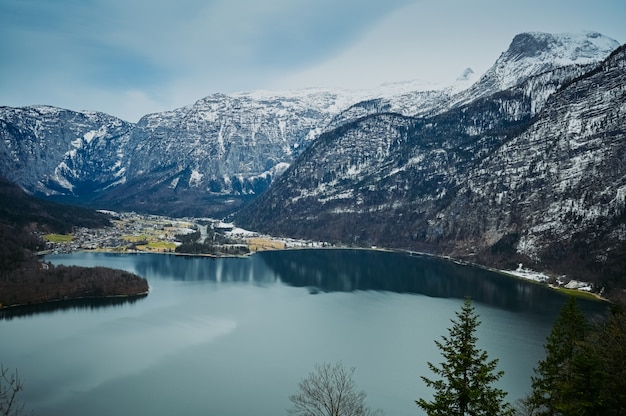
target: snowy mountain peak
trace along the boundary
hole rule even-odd
[[[520,34],[515,36],[506,53],[508,58],[519,59],[530,57],[541,57],[543,60],[555,58],[576,63],[586,63],[597,60],[599,56],[604,57],[618,46],[618,42],[599,33],[591,32],[552,34],[539,32],[529,32]]]
[[[596,32],[587,32],[554,34],[538,32],[529,32],[516,35],[508,48],[498,59],[492,68],[483,77],[492,77],[498,89],[506,89],[531,76],[557,68],[574,64],[582,65],[601,61],[620,45],[617,41]]]

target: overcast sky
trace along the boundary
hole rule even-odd
[[[0,0],[0,105],[15,106],[46,104],[76,110],[98,110],[135,122],[144,114],[181,107],[216,92],[228,93],[251,90],[319,87],[374,88],[382,83],[415,80],[451,83],[467,66],[479,73],[484,72],[508,46],[515,34],[530,31],[558,33],[588,31],[597,31],[622,43],[626,43],[626,0],[236,0]]]

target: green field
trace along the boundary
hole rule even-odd
[[[72,235],[54,234],[46,234],[45,236],[44,234],[44,239],[49,242],[58,243],[66,242],[65,243],[72,241],[73,237]]]
[[[584,291],[573,289],[568,289],[563,287],[559,287],[555,289],[559,291],[560,291],[570,296],[582,298],[592,300],[600,300],[600,298],[594,294]]]
[[[169,242],[161,241],[157,241],[155,242],[150,242],[147,246],[147,248],[154,250],[162,251],[175,250],[176,246],[176,244]]]

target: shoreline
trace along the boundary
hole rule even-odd
[[[319,241],[273,236],[243,229],[232,223],[224,223],[213,219],[173,218],[154,215],[143,215],[132,213],[122,213],[112,227],[105,230],[83,230],[70,240],[70,244],[53,244],[50,249],[37,253],[40,256],[78,252],[96,252],[131,255],[144,254],[167,254],[176,256],[218,259],[223,258],[247,258],[256,253],[264,251],[313,249],[334,249],[371,250],[400,253],[412,256],[427,256],[463,265],[467,265],[518,279],[544,285],[551,289],[576,296],[611,302],[600,294],[592,291],[591,283],[572,280],[565,282],[566,276],[548,275],[544,272],[527,269],[523,269],[521,264],[517,270],[501,269],[473,262],[471,258],[456,258],[452,256],[400,248],[389,248],[373,245],[356,247]],[[222,235],[226,240],[216,240],[214,235],[215,245],[210,245],[215,252],[211,253],[176,252],[176,247],[184,243],[171,239],[192,232],[197,232],[197,242],[205,241],[210,227],[217,234]],[[248,252],[228,252],[234,246],[245,246]],[[142,240],[142,245],[128,244]],[[66,239],[58,239],[59,243]],[[50,239],[51,244],[56,239]]]
[[[551,284],[539,279],[538,276],[545,278],[550,277],[543,273],[527,269],[522,269],[523,272],[517,273],[513,270],[499,269],[448,256],[403,249],[393,249],[381,247],[360,247],[338,246],[297,246],[256,250],[252,250],[248,253],[236,255],[222,254],[181,253],[160,251],[144,251],[140,250],[130,251],[122,251],[101,249],[93,250],[86,249],[73,251],[75,252],[98,253],[108,253],[126,255],[153,254],[161,254],[188,257],[193,257],[217,259],[224,258],[235,258],[244,259],[261,252],[266,251],[311,250],[355,250],[374,251],[403,254],[413,256],[430,257],[441,260],[455,263],[459,265],[474,267],[500,274],[509,277],[541,285],[558,292],[572,296],[585,298],[598,301],[611,303],[610,300],[595,292],[576,289],[567,288]],[[281,238],[265,237],[271,240],[285,242]],[[68,253],[55,253],[58,254],[70,254]]]
[[[61,304],[66,302],[79,301],[117,299],[121,300],[126,299],[131,300],[146,297],[149,295],[150,290],[144,292],[135,294],[129,294],[125,295],[121,294],[115,295],[91,296],[75,297],[69,297],[61,299],[53,299],[45,301],[7,305],[0,305],[0,314],[3,311],[9,311],[16,308],[22,308],[35,307],[39,306]]]

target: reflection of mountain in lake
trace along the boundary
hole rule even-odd
[[[421,294],[432,297],[461,298],[468,296],[477,301],[510,310],[543,313],[547,310],[559,310],[566,297],[542,285],[513,278],[494,272],[475,267],[463,265],[436,258],[366,250],[296,250],[279,252],[265,252],[259,254],[282,282],[298,287],[307,287],[324,292],[369,290]],[[597,302],[580,302],[585,304],[585,309],[602,311],[605,307]]]
[[[149,279],[157,278],[162,279],[188,281],[237,282],[271,283],[277,280],[272,276],[262,272],[262,261],[255,256],[247,258],[220,258],[185,256],[161,255],[151,255],[139,254],[133,263],[135,272]]]

